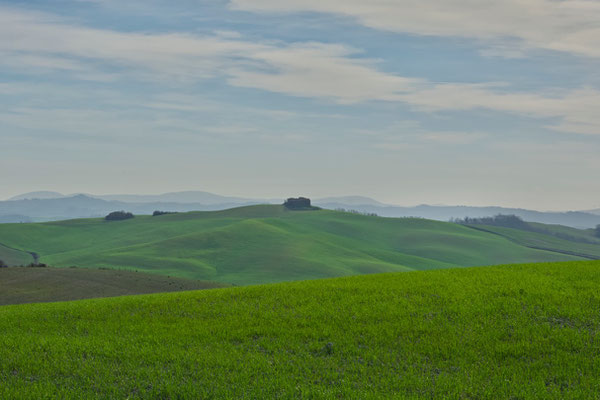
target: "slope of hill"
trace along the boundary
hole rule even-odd
[[[8,247],[4,245],[0,244],[0,260],[6,265],[14,266],[19,265],[27,265],[33,263],[35,260],[33,256],[29,253],[23,251]]]
[[[598,351],[600,322],[600,262],[577,262],[569,263],[508,266],[379,275],[194,292],[138,296],[59,303],[0,307],[0,360],[0,398],[249,398],[410,398],[543,399],[592,398],[600,391]]]
[[[558,237],[562,237],[569,238],[572,240],[579,240],[583,242],[590,242],[600,244],[600,238],[595,235],[595,229],[576,229],[568,226],[547,224],[529,223],[535,229],[542,231],[546,231]]]
[[[471,225],[472,228],[497,234],[529,248],[550,250],[578,256],[590,259],[600,259],[600,240],[592,235],[590,231],[573,229],[568,227],[539,224],[530,224],[533,229],[538,229],[538,231],[523,230],[505,227],[482,225]]]
[[[224,286],[216,283],[177,278],[131,271],[104,270],[76,268],[30,268],[15,267],[11,268],[0,268],[0,305],[39,302],[52,302],[116,296],[214,288]]]
[[[524,247],[498,235],[454,224],[420,219],[397,219],[370,217],[324,210],[303,212],[289,211],[282,206],[266,205],[237,208],[215,212],[200,212],[164,215],[156,217],[140,216],[126,221],[108,222],[99,219],[73,220],[40,224],[0,224],[0,243],[13,248],[39,254],[41,262],[60,267],[68,266],[125,268],[183,277],[238,284],[249,284],[354,275],[358,274],[508,263],[573,260],[578,257]]]

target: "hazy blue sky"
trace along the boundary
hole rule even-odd
[[[32,190],[99,193],[154,193],[182,190],[204,190],[230,195],[274,197],[302,194],[312,196],[358,194],[401,205],[430,204],[499,205],[543,209],[582,209],[600,207],[600,0],[500,0],[486,3],[479,0],[222,0],[136,1],[98,0],[0,1],[0,199]]]

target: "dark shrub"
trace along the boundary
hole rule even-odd
[[[124,220],[134,218],[134,216],[132,213],[123,211],[116,211],[108,214],[105,218],[106,221],[111,221]]]
[[[178,212],[163,211],[155,210],[152,215],[155,216],[165,215],[170,214],[174,214]]]
[[[4,261],[0,260],[0,268],[6,268],[7,266]]]

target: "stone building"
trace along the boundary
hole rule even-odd
[[[284,202],[284,206],[289,209],[312,209],[311,202],[311,200],[307,198],[301,197],[297,197],[299,198],[289,198]]]

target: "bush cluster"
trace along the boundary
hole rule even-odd
[[[460,224],[475,225],[485,225],[506,227],[525,230],[531,230],[531,226],[521,218],[515,215],[508,215],[498,214],[497,216],[491,217],[474,218],[466,217],[463,219],[452,219],[449,221]]]
[[[168,211],[163,211],[155,210],[152,215],[155,216],[165,215],[170,214],[175,214],[178,212]]]
[[[366,215],[364,216],[378,217],[379,215],[373,212],[365,212],[353,209],[337,208],[334,210],[340,212],[345,212],[353,214]]]
[[[15,265],[12,267],[18,267],[37,268],[44,268],[48,267],[48,265],[44,263],[29,263],[31,264],[23,265],[18,265],[20,266]],[[9,266],[2,260],[0,260],[0,268],[8,268]]]
[[[131,212],[119,211],[115,211],[110,213],[105,217],[106,222],[107,221],[111,221],[124,220],[132,218],[134,218],[134,216]]]

